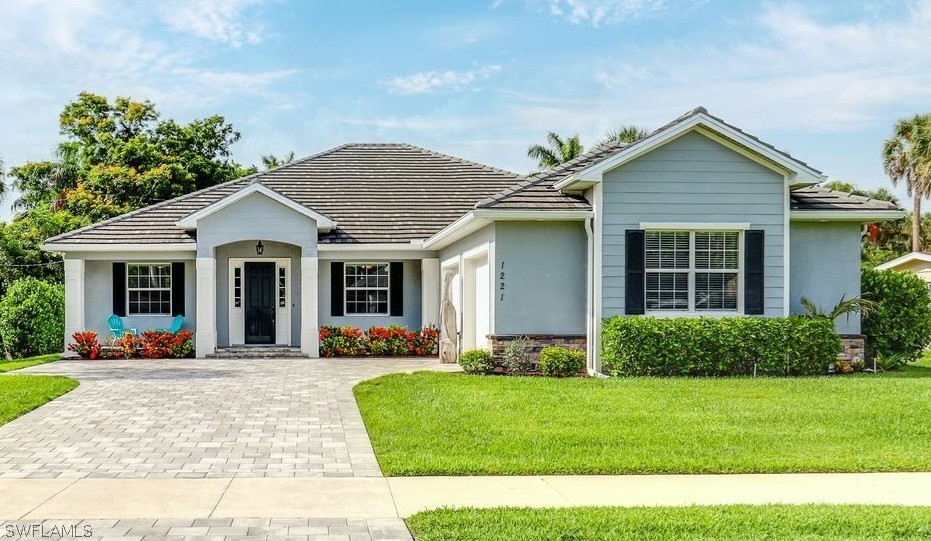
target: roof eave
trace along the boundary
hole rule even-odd
[[[466,214],[425,241],[422,247],[434,250],[441,249],[495,221],[574,221],[592,218],[595,214],[589,210],[577,210],[573,209],[559,210],[548,210],[530,209],[526,210],[512,209],[476,209]]]
[[[903,210],[861,210],[838,209],[834,210],[790,210],[791,221],[844,222],[871,223],[894,220],[903,218],[907,213]]]
[[[175,225],[180,228],[187,230],[196,230],[198,222],[202,219],[215,213],[255,193],[265,196],[315,221],[318,231],[326,232],[335,229],[337,225],[335,221],[314,210],[304,206],[290,198],[258,182],[255,182],[215,202],[200,209],[177,221]]]

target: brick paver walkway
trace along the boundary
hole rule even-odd
[[[341,360],[278,359],[272,360],[86,361],[59,362],[31,368],[26,372],[68,375],[82,381],[78,389],[0,428],[0,478],[104,477],[125,478],[155,477],[178,478],[381,476],[351,390],[356,382],[386,373],[419,370],[451,370],[434,360],[349,359]]]

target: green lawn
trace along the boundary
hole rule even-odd
[[[628,540],[647,541],[686,540],[719,541],[782,540],[789,541],[926,540],[931,538],[931,508],[882,506],[840,506],[822,505],[784,506],[733,506],[661,508],[486,509],[438,510],[419,513],[406,520],[417,541],[475,541]]]
[[[475,475],[786,472],[931,471],[931,363],[927,361],[894,374],[805,378],[688,379],[684,378],[574,379],[519,378],[423,372],[385,376],[359,384],[354,391],[381,466],[386,475]]]
[[[63,355],[60,353],[50,354],[20,359],[16,359],[9,361],[0,361],[0,373],[2,373],[60,360]]]
[[[23,375],[10,375],[0,377],[0,426],[70,391],[78,386],[78,381],[69,378],[53,376]]]

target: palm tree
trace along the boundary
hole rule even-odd
[[[629,144],[634,143],[648,136],[650,132],[646,129],[635,125],[626,125],[617,130],[607,132],[599,144],[603,144],[611,142],[618,141]]]
[[[537,144],[529,146],[527,152],[528,157],[538,160],[538,165],[541,170],[550,169],[554,168],[565,162],[572,160],[582,154],[583,148],[577,135],[565,139],[553,132],[549,132],[547,136],[547,146]]]
[[[921,217],[921,200],[931,195],[931,114],[917,115],[910,119],[901,119],[895,124],[892,136],[883,145],[883,166],[895,187],[900,181],[905,184],[908,194],[914,198],[913,217]],[[921,219],[912,218],[912,251],[921,251]]]
[[[266,170],[272,169],[286,165],[294,161],[295,154],[293,150],[288,153],[288,154],[281,158],[279,158],[273,154],[263,155],[261,159]]]

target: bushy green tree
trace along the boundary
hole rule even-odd
[[[864,269],[861,278],[862,297],[874,302],[874,308],[864,315],[862,322],[862,330],[865,335],[868,353],[872,356],[880,355],[884,357],[899,355],[910,361],[916,360],[931,341],[931,297],[924,281],[913,273]]]
[[[53,284],[31,277],[26,277],[11,284],[0,302],[0,336],[7,354],[18,358],[63,351],[64,325],[64,287],[60,284]]]

